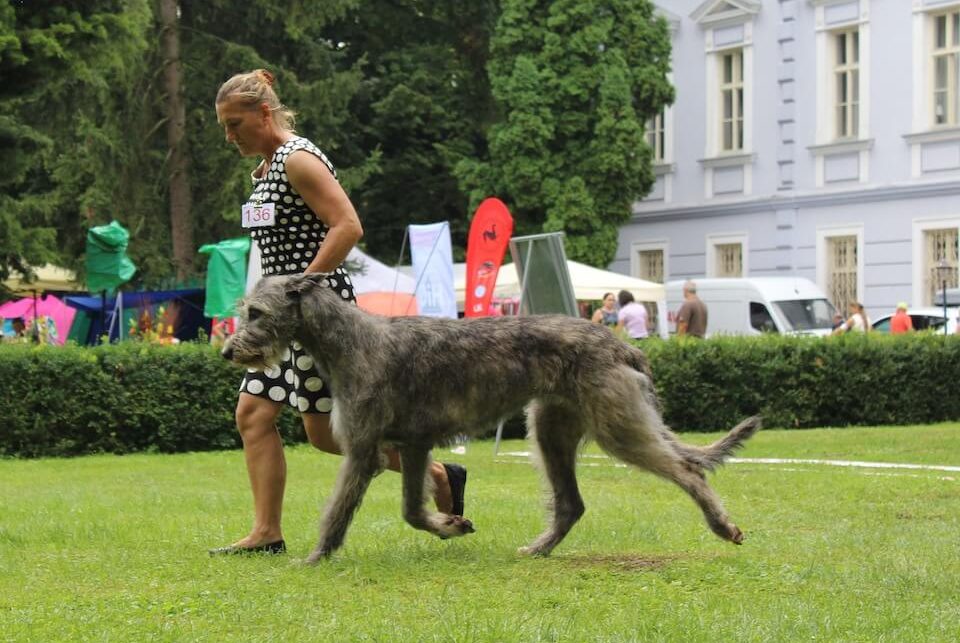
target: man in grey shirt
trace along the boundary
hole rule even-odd
[[[689,280],[683,285],[683,293],[684,301],[677,315],[677,336],[687,335],[700,338],[704,337],[706,332],[708,315],[706,306],[699,298],[696,293],[696,283]]]

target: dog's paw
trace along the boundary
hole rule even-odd
[[[739,545],[743,543],[745,536],[743,532],[739,528],[734,525],[730,525],[730,531],[728,539],[735,544]]]
[[[445,539],[462,536],[476,531],[471,521],[460,516],[450,514],[446,514],[442,522],[439,527],[437,534],[441,539]]]
[[[529,546],[518,547],[517,552],[518,554],[531,557],[547,557],[550,552],[540,547]]]
[[[322,560],[330,558],[333,552],[329,549],[319,548],[312,551],[308,557],[302,563],[307,566],[313,566]]]

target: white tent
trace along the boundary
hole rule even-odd
[[[350,277],[357,295],[374,292],[387,292],[414,293],[416,285],[416,280],[401,270],[390,267],[377,260],[354,247],[347,256],[346,262],[351,270]],[[352,269],[359,266],[359,270]]]
[[[414,278],[404,272],[402,268],[398,270],[390,267],[375,259],[354,247],[349,253],[346,259],[350,272],[350,278],[357,295],[380,292],[388,293],[393,292],[412,294],[415,290],[416,282]],[[255,242],[252,242],[248,265],[246,292],[249,293],[262,276],[262,271],[259,248]]]
[[[16,271],[12,271],[8,279],[3,282],[4,286],[17,293],[28,293],[34,291],[46,291],[50,290],[61,291],[78,291],[82,289],[77,282],[73,271],[50,264],[46,264],[42,266],[33,268],[36,278],[35,282],[25,283],[23,275]]]
[[[631,291],[637,301],[650,302],[657,302],[665,300],[665,289],[664,285],[592,267],[569,259],[567,262],[576,300],[602,300],[604,294],[610,292],[616,294],[621,290]],[[517,272],[512,263],[501,267],[498,276],[494,295],[501,298],[516,297],[520,295],[521,286]],[[465,298],[466,282],[465,271],[455,269],[455,284],[458,300],[461,304]]]

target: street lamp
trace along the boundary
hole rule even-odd
[[[945,259],[941,259],[937,264],[935,268],[942,284],[943,312],[944,322],[943,326],[945,337],[948,333],[947,324],[948,323],[947,306],[947,299],[946,292],[947,278],[952,274],[953,268]]]

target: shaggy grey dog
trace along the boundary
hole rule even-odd
[[[465,518],[428,511],[424,501],[426,472],[432,448],[462,434],[477,434],[525,407],[529,432],[551,490],[552,523],[522,552],[548,555],[585,512],[575,474],[578,446],[586,436],[612,456],[675,482],[698,503],[711,529],[722,538],[740,544],[744,535],[731,521],[704,476],[761,427],[758,417],[747,419],[711,447],[683,445],[661,420],[648,363],[642,352],[616,338],[607,327],[564,316],[507,317],[454,320],[414,317],[388,318],[371,315],[346,302],[326,287],[323,275],[264,277],[241,305],[241,328],[224,347],[223,356],[243,366],[261,368],[278,363],[289,342],[298,341],[311,355],[333,389],[332,428],[345,457],[321,522],[319,542],[307,562],[330,556],[339,546],[371,480],[380,470],[380,453],[385,445],[393,445],[402,456],[403,516],[410,525],[446,539],[475,531]]]

